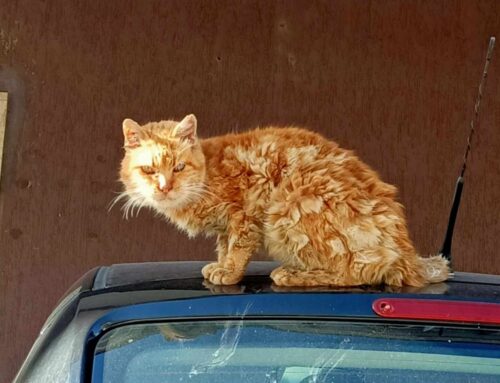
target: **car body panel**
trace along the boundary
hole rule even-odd
[[[126,324],[162,320],[171,320],[233,318],[315,318],[355,321],[395,321],[391,319],[378,317],[371,307],[375,300],[386,297],[430,299],[500,303],[500,277],[479,274],[457,273],[453,279],[445,283],[429,285],[422,288],[396,288],[384,286],[348,288],[282,288],[273,286],[268,275],[277,264],[272,262],[255,262],[251,264],[243,281],[238,286],[208,286],[201,276],[201,269],[207,262],[166,262],[162,263],[124,264],[98,268],[87,273],[68,292],[48,319],[14,382],[79,382],[90,381],[90,372],[93,349],[99,337],[111,329]],[[452,323],[473,328],[484,327],[478,323],[459,324]]]

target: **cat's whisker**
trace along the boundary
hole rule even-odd
[[[181,190],[183,194],[194,194],[200,197],[206,197],[207,195],[206,191],[203,189],[195,186],[187,185],[183,185]]]
[[[127,221],[128,219],[128,213],[131,203],[131,201],[129,200],[122,206],[123,216]]]
[[[203,201],[204,201],[209,197],[215,198],[219,198],[216,194],[209,190],[207,185],[205,183],[199,182],[201,183],[195,183],[184,185],[183,186],[184,191],[193,195],[197,195]]]
[[[199,193],[195,191],[190,191],[185,193],[186,195],[186,201],[193,202],[205,202],[207,199],[209,197],[201,193]]]
[[[128,220],[129,215],[131,207],[132,207],[134,203],[135,202],[131,199],[124,204],[122,208],[123,212],[123,215],[126,220]]]
[[[187,192],[192,192],[197,193],[201,195],[203,195],[208,194],[203,190],[198,188],[190,187],[184,187],[183,189]]]
[[[144,198],[143,200],[140,205],[139,205],[137,210],[136,213],[136,217],[137,217],[141,209],[145,206],[146,206],[147,202],[146,198],[145,200]]]
[[[126,191],[121,191],[123,192],[119,192],[119,194],[114,198],[110,201],[108,208],[108,212],[110,212],[113,207],[120,201],[128,196],[128,192]]]
[[[122,206],[123,214],[124,217],[127,221],[129,216],[133,217],[135,213],[135,209],[144,203],[145,201],[144,197],[138,193],[128,194],[129,198],[126,203]]]

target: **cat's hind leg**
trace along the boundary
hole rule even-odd
[[[353,279],[351,277],[338,272],[326,270],[303,270],[285,267],[281,266],[273,271],[270,276],[274,283],[278,286],[287,286],[291,287],[300,286],[306,286],[310,287],[319,286],[336,286],[340,287],[361,285],[361,282]]]

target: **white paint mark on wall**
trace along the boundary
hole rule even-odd
[[[2,52],[6,55],[10,52],[13,51],[18,42],[17,38],[14,38],[7,33],[7,32],[2,29],[0,29],[0,48]]]
[[[4,138],[5,134],[6,124],[7,109],[8,93],[4,92],[0,92],[0,179],[1,177],[2,162],[3,154]]]

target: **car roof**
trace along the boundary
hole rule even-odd
[[[280,264],[275,262],[259,261],[249,263],[244,279],[236,286],[215,286],[203,280],[201,269],[208,263],[201,261],[192,261],[190,262],[168,262],[126,263],[100,267],[96,272],[92,284],[89,288],[93,293],[97,293],[116,290],[123,291],[168,289],[195,290],[206,290],[214,294],[235,293],[244,294],[260,292],[326,292],[340,292],[347,293],[351,292],[384,293],[408,293],[421,295],[432,294],[469,298],[496,298],[500,296],[500,276],[485,274],[456,272],[446,283],[432,284],[419,288],[408,286],[400,288],[389,286],[365,286],[348,288],[328,287],[310,288],[298,287],[284,288],[274,286],[268,274]]]

